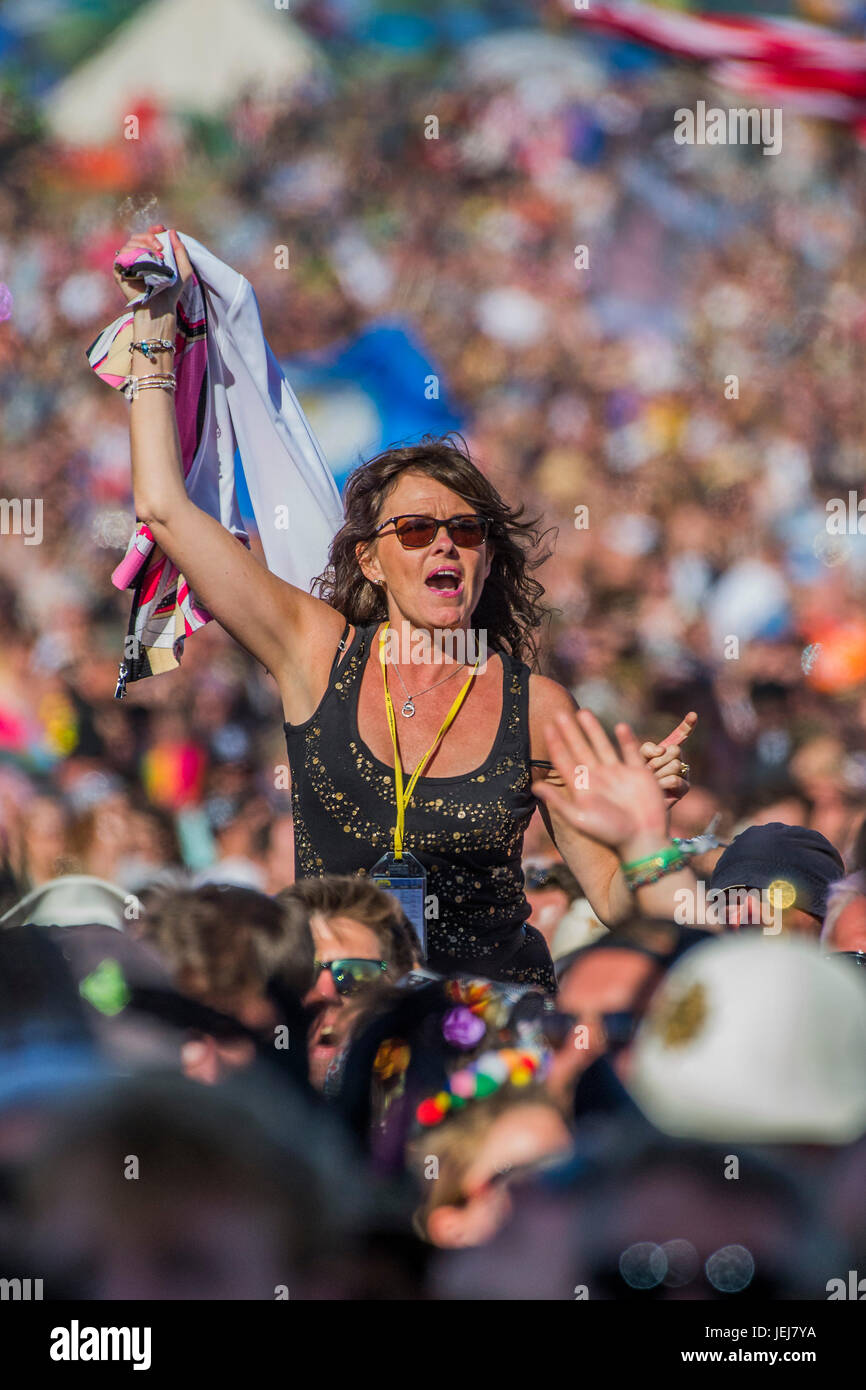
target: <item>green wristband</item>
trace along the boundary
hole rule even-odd
[[[688,860],[678,845],[672,843],[655,854],[622,865],[622,872],[628,887],[632,889],[654,883],[666,874],[677,871],[687,866]]]

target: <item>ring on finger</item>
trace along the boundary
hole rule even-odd
[[[685,762],[681,762],[680,767],[681,767],[680,776],[684,779],[688,778],[690,770],[690,765]]]

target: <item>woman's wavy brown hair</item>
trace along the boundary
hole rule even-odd
[[[355,626],[383,621],[389,615],[384,590],[365,578],[358,564],[356,545],[372,541],[385,501],[400,475],[408,471],[429,475],[455,492],[491,521],[488,542],[493,551],[492,567],[472,617],[475,626],[485,630],[490,649],[506,647],[514,656],[537,666],[536,631],[549,613],[541,599],[545,589],[530,573],[547,559],[551,551],[538,552],[543,533],[538,530],[539,519],[524,518],[524,507],[511,508],[471,460],[465,440],[458,434],[426,438],[416,445],[388,449],[357,468],[350,476],[345,489],[345,521],[331,544],[328,567],[315,582],[313,591]]]

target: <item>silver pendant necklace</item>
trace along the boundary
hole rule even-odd
[[[402,716],[408,718],[414,716],[415,710],[414,700],[424,694],[428,693],[440,685],[451,679],[460,670],[468,664],[464,661],[446,676],[426,689],[411,695],[399,669],[395,663],[394,668],[407,697],[400,711]]]

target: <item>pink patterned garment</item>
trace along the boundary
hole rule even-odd
[[[284,581],[307,590],[326,566],[331,542],[343,521],[340,495],[322,450],[282,369],[266,340],[252,284],[194,239],[178,232],[195,272],[182,288],[178,304],[173,370],[176,376],[175,406],[186,489],[191,501],[249,547],[249,538],[238,500],[238,460],[243,469],[254,520],[268,569]],[[157,545],[147,526],[139,522],[112,580],[117,587],[133,590],[132,610],[114,697],[123,698],[125,684],[178,666],[186,638],[209,621],[211,616],[196,600],[187,581]],[[179,277],[168,232],[158,234],[162,255],[135,247],[120,257],[122,268],[144,282],[144,289],[87,349],[89,365],[112,389],[122,390],[130,371],[134,310]],[[289,525],[275,527],[273,517],[286,510]]]
[[[185,578],[156,544],[146,524],[138,521],[125,555],[111,575],[115,587],[135,591],[115,698],[123,698],[125,684],[178,666],[186,637],[212,619],[210,613],[195,602]],[[177,329],[172,370],[176,376],[175,404],[184,475],[187,479],[201,441],[207,386],[207,320],[205,302],[197,275],[192,275],[177,306]],[[105,331],[87,349],[88,360],[99,378],[115,389],[123,390],[130,370],[134,312],[132,308]],[[117,258],[125,268],[134,263],[154,281],[166,270],[148,251]],[[239,539],[246,543],[246,535],[240,532]]]

